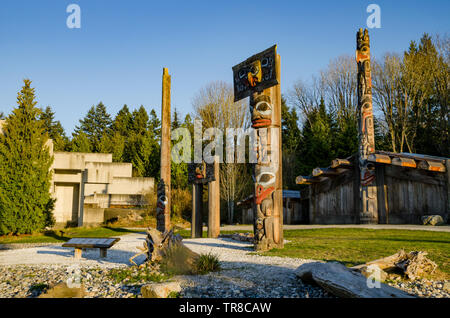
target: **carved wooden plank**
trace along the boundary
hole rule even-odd
[[[339,168],[337,167],[344,168],[348,168],[352,167],[352,163],[349,160],[345,159],[341,159],[337,158],[333,160],[332,160],[331,164],[331,168]]]
[[[340,174],[344,172],[346,170],[342,169],[338,169],[322,168],[318,168],[318,167],[313,169],[312,174],[314,177],[323,176],[335,176]]]
[[[368,160],[372,162],[382,163],[387,164],[391,164],[391,159],[389,156],[380,154],[371,154],[368,156]]]
[[[295,180],[296,182],[296,184],[310,184],[314,181],[311,181],[311,178],[307,176],[297,176]]]
[[[407,158],[395,157],[397,158],[393,158],[391,163],[394,165],[405,167],[416,168],[417,165],[414,159],[408,158]]]
[[[438,162],[427,160],[422,160],[418,163],[417,167],[421,169],[426,170],[440,172],[445,172],[446,170],[444,164]]]
[[[386,166],[385,175],[391,177],[405,180],[409,180],[415,182],[430,184],[432,185],[445,186],[445,181],[444,174],[442,174],[420,169],[412,169],[404,167],[398,166]]]

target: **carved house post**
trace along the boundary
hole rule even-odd
[[[358,116],[359,134],[359,145],[358,158],[360,173],[360,189],[359,193],[360,199],[359,216],[361,224],[378,224],[377,193],[375,178],[375,166],[368,162],[368,156],[375,152],[374,128],[372,98],[372,89],[370,59],[370,47],[368,30],[359,29],[356,39],[357,43],[356,53],[357,71]]]

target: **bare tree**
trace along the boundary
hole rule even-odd
[[[405,109],[401,107],[401,80],[402,62],[400,57],[396,54],[388,54],[390,53],[384,55],[381,63],[374,61],[372,65],[373,76],[372,76],[374,104],[380,109],[384,117],[384,123],[389,133],[392,149],[395,153],[398,150],[399,136],[406,134],[407,125],[406,124]]]
[[[249,127],[249,110],[247,104],[242,100],[235,103],[232,86],[224,82],[219,81],[210,83],[203,87],[194,98],[193,105],[196,117],[203,121],[203,128],[219,128],[225,133],[227,128],[241,128],[245,129]],[[235,202],[242,198],[243,193],[250,182],[251,178],[247,171],[245,164],[239,163],[229,163],[224,160],[220,165],[220,188],[221,198],[227,202],[227,215],[229,223],[233,223]]]
[[[300,115],[303,120],[310,120],[310,114],[315,110],[317,110],[320,104],[320,100],[324,95],[323,82],[313,76],[311,85],[301,80],[294,83],[293,88],[288,92],[287,96],[287,100],[293,105],[300,111]]]
[[[342,55],[330,61],[329,65],[325,70],[321,71],[321,80],[325,94],[324,98],[331,111],[336,117],[339,124],[344,120],[348,119],[352,119],[356,120],[357,116],[357,76],[356,63],[354,57],[347,55]]]

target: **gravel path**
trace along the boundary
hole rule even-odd
[[[265,298],[296,297],[332,297],[321,288],[304,284],[295,275],[293,270],[302,264],[314,261],[299,259],[261,256],[252,254],[253,250],[252,245],[248,243],[235,241],[227,238],[221,238],[215,239],[203,238],[201,239],[189,239],[183,240],[184,244],[192,250],[198,253],[209,253],[217,255],[221,263],[222,271],[218,273],[211,273],[207,275],[187,277],[187,288],[183,290],[183,297],[260,297]]]
[[[108,273],[116,268],[129,268],[129,258],[138,252],[136,246],[141,246],[145,238],[144,234],[129,234],[120,237],[120,241],[108,250],[108,258],[100,259],[98,249],[83,251],[83,260],[75,261],[73,257],[73,249],[61,247],[61,244],[0,251],[0,297],[36,297],[41,291],[35,287],[44,284],[51,285],[67,280],[77,272],[90,297],[140,297],[140,287],[147,282],[140,281],[129,284],[114,282]],[[261,256],[253,254],[252,244],[241,242],[226,238],[204,239],[184,239],[184,244],[197,253],[211,253],[217,255],[221,263],[222,271],[205,275],[176,277],[182,284],[181,297],[246,297],[269,298],[296,297],[307,298],[332,296],[319,287],[304,284],[294,274],[294,269],[303,264],[314,260]],[[398,287],[421,297],[450,297],[449,282],[418,281],[411,283],[392,283]],[[134,260],[139,264],[143,260],[143,256]]]

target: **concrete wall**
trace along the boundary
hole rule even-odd
[[[85,204],[84,207],[84,213],[82,222],[82,226],[95,226],[99,225],[104,222],[104,209],[96,206],[96,205]]]
[[[112,154],[96,153],[89,153],[67,152],[54,152],[54,158],[53,169],[72,170],[85,170],[85,162],[112,162]]]
[[[57,220],[61,223],[70,221],[76,223],[78,218],[78,224],[82,226],[103,223],[103,217],[100,210],[112,206],[141,206],[146,204],[143,194],[154,188],[154,178],[132,178],[132,163],[112,163],[112,154],[54,152],[52,196],[58,200],[58,207],[54,213]],[[77,202],[76,209],[69,207],[69,202]],[[68,190],[72,186],[79,190],[71,192]],[[74,197],[78,195],[78,201]]]
[[[87,171],[87,183],[111,183],[114,177],[125,177],[129,178],[132,177],[132,163],[120,163],[98,162],[86,162],[85,167]]]
[[[148,204],[144,196],[137,194],[95,194],[93,195],[87,196],[83,199],[85,204],[95,204],[102,208],[108,208],[112,206],[140,206]]]
[[[110,185],[110,188],[108,189],[108,193],[113,194],[143,194],[150,190],[154,188],[154,179],[152,178],[135,177],[131,178],[115,177]]]

